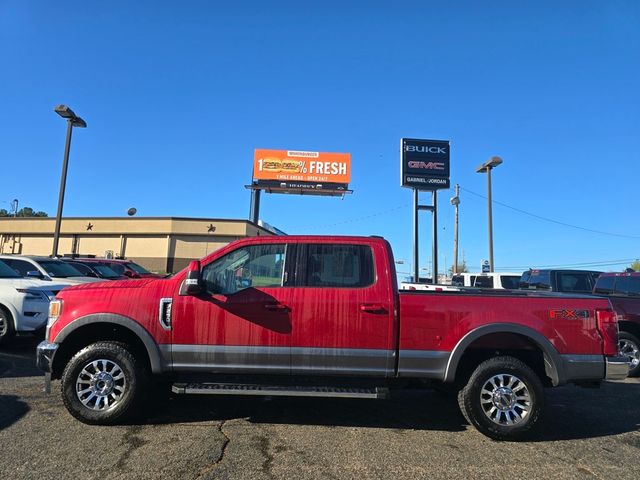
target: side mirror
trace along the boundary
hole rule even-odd
[[[130,278],[140,278],[140,275],[136,273],[126,270],[122,273],[126,276]]]
[[[200,262],[196,260],[190,262],[185,279],[182,283],[180,290],[180,296],[194,296],[200,294],[204,291],[201,278]]]
[[[40,272],[36,270],[37,271],[28,271],[26,275],[27,278],[31,278],[42,279],[44,278],[44,275]]]

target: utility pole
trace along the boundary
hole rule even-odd
[[[454,231],[454,252],[453,269],[452,273],[457,275],[458,271],[458,236],[459,214],[459,206],[460,202],[459,193],[459,184],[456,184],[455,189],[455,196],[451,199],[451,203],[455,208]]]

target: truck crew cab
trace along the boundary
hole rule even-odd
[[[593,384],[606,379],[623,379],[628,373],[627,359],[618,356],[616,318],[605,298],[518,291],[474,292],[399,291],[390,244],[380,237],[283,236],[250,238],[233,242],[171,277],[91,284],[65,289],[51,304],[46,340],[38,346],[37,364],[51,377],[60,378],[63,401],[71,414],[87,424],[110,424],[121,422],[144,402],[145,389],[154,378],[170,379],[174,393],[280,395],[380,398],[397,388],[433,382],[456,385],[461,410],[471,424],[492,439],[519,438],[537,424],[543,408],[543,388],[572,382]]]

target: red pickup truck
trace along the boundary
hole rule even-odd
[[[538,422],[543,406],[543,388],[572,382],[592,385],[606,379],[623,379],[629,370],[626,358],[618,356],[616,319],[606,298],[521,291],[399,292],[390,244],[380,237],[284,236],[247,238],[230,244],[171,277],[90,284],[64,289],[51,304],[46,340],[37,347],[37,363],[49,379],[60,378],[63,401],[71,414],[87,424],[113,424],[121,421],[143,403],[152,379],[171,380],[173,393],[276,395],[382,398],[391,390],[440,383],[457,386],[460,407],[467,420],[487,436],[497,439],[519,438]]]

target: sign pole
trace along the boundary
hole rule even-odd
[[[416,188],[413,189],[414,204],[414,208],[413,231],[414,236],[413,243],[413,283],[419,283],[419,190]]]
[[[260,207],[260,194],[261,190],[257,188],[253,188],[251,192],[250,220],[252,222],[255,224],[258,224]]]
[[[432,218],[433,228],[432,251],[432,284],[438,284],[438,244],[437,240],[438,236],[437,225],[437,190],[432,190]]]

